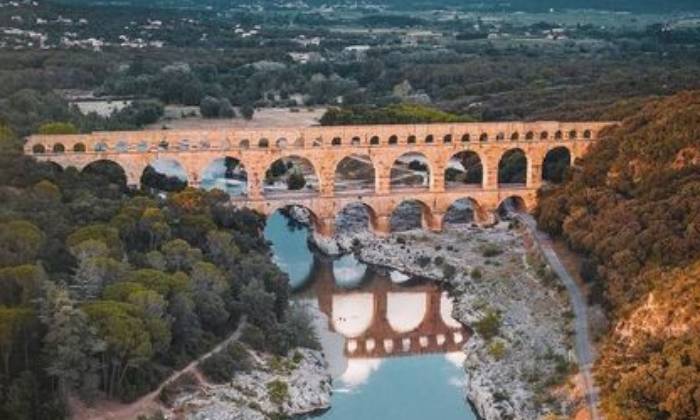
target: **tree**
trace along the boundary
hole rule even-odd
[[[104,343],[97,335],[96,329],[89,325],[88,318],[84,312],[77,308],[66,289],[49,285],[47,289],[46,296],[41,305],[40,319],[46,328],[47,332],[43,339],[44,345],[43,352],[48,362],[46,369],[49,375],[56,378],[59,394],[63,397],[67,396],[68,391],[77,390],[84,397],[89,397],[94,393],[99,385],[99,366],[95,356],[104,350]]]
[[[0,305],[15,306],[30,306],[41,294],[41,289],[43,284],[47,277],[43,269],[38,265],[21,265],[23,266],[7,267],[0,269]]]
[[[0,223],[0,266],[8,266],[34,262],[44,241],[44,236],[41,230],[28,221],[18,220],[5,223]]]
[[[19,307],[13,307],[9,308],[4,306],[0,306],[0,354],[3,364],[3,371],[5,375],[10,375],[10,363],[13,352],[18,346],[22,340],[21,334],[27,330],[29,321],[33,317],[33,313],[31,309]]]
[[[167,269],[172,272],[179,271],[189,271],[196,262],[202,260],[202,254],[200,250],[192,247],[185,241],[181,239],[175,239],[165,243],[161,247],[161,251],[165,259]]]
[[[70,134],[78,134],[79,132],[73,123],[67,122],[49,122],[41,125],[38,129],[38,134],[47,135]]]
[[[254,116],[255,110],[251,105],[245,104],[240,107],[240,112],[242,117],[247,120],[252,120],[253,116]]]
[[[220,104],[219,100],[215,98],[210,96],[205,96],[202,100],[200,104],[200,113],[202,117],[207,118],[215,118],[219,117]]]
[[[299,190],[303,189],[306,184],[306,180],[303,174],[299,171],[294,171],[287,177],[287,186],[289,190]]]

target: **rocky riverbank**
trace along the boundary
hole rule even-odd
[[[444,283],[454,300],[453,316],[475,331],[465,347],[466,396],[483,419],[533,419],[548,413],[569,414],[574,404],[560,388],[574,368],[571,334],[571,313],[568,300],[557,280],[540,260],[525,231],[504,221],[488,228],[456,224],[440,234],[415,230],[380,238],[362,230],[345,229],[332,240],[315,240],[317,247],[330,253],[354,252],[364,262],[389,268],[407,274],[432,278]]]
[[[253,363],[251,369],[234,374],[229,382],[224,384],[213,384],[200,372],[182,377],[162,392],[161,399],[170,408],[175,417],[191,420],[262,420],[275,417],[291,417],[325,410],[330,407],[332,389],[331,378],[327,370],[323,355],[317,351],[306,349],[296,349],[285,358],[251,352]]]

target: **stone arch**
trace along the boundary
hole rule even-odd
[[[498,184],[526,184],[527,180],[528,160],[526,153],[521,148],[511,148],[503,153],[499,159],[498,174]]]
[[[148,142],[141,140],[137,145],[137,151],[141,152],[145,152],[149,151],[150,147]]]
[[[72,150],[76,153],[82,153],[86,152],[86,146],[84,143],[80,142],[79,142],[75,144],[74,143]]]
[[[120,153],[124,153],[128,152],[129,146],[127,142],[123,140],[119,140],[115,145],[114,148],[116,152]]]
[[[456,199],[449,204],[446,209],[442,221],[442,228],[444,229],[448,225],[468,224],[484,220],[486,213],[475,199],[469,196],[465,196]]]
[[[204,139],[203,139],[198,142],[198,148],[203,150],[207,150],[211,149],[211,144],[208,140]],[[228,139],[225,139],[221,141],[221,148],[222,150],[226,150],[230,148],[230,143]]]
[[[423,153],[413,152],[408,152],[402,154],[396,158],[392,164],[390,174],[390,185],[392,189],[404,187],[419,188],[429,189],[433,174],[430,161]]]
[[[46,149],[44,145],[40,144],[34,144],[32,148],[32,153],[35,154],[42,154],[46,153]]]
[[[512,133],[510,138],[512,141],[516,141],[519,140],[520,136],[519,132],[516,131]]]
[[[324,222],[322,218],[318,215],[310,208],[301,204],[280,202],[272,205],[267,212],[267,219],[273,215],[278,212],[288,212],[296,208],[303,209],[303,210],[308,218],[308,223],[310,228],[317,232],[323,232],[324,228]]]
[[[554,135],[554,139],[556,140],[560,140],[563,139],[563,132],[561,130],[557,130]]]
[[[143,171],[140,178],[141,187],[164,191],[178,191],[187,186],[189,179],[189,175],[183,164],[174,158],[156,158],[149,162],[149,163]]]
[[[577,130],[573,129],[571,130],[570,130],[568,134],[568,138],[574,140],[572,139],[576,139],[578,136]]]
[[[450,134],[446,134],[443,138],[443,143],[446,144],[451,144],[453,139],[453,136]]]
[[[370,204],[360,201],[355,201],[345,205],[337,212],[335,220],[336,231],[347,232],[360,231],[366,228],[373,233],[377,228],[378,218],[376,210]]]
[[[341,137],[334,137],[331,142],[331,145],[334,146],[340,146],[342,145],[342,141]]]
[[[522,196],[516,195],[511,195],[501,200],[497,208],[498,215],[502,218],[506,217],[510,211],[521,212],[527,211],[527,204],[525,200]]]
[[[557,183],[562,182],[568,169],[572,163],[572,158],[571,151],[566,146],[560,146],[549,149],[546,154],[542,164],[542,180]]]
[[[314,163],[309,159],[298,155],[292,154],[283,156],[271,162],[266,169],[263,188],[263,195],[270,196],[282,193],[296,192],[317,194],[320,190],[321,181],[318,169]]]
[[[407,144],[416,144],[417,140],[416,136],[414,135],[409,135],[407,139]]]
[[[484,172],[483,161],[477,152],[469,150],[463,150],[452,155],[448,161],[445,170],[445,179],[446,189],[450,189],[469,186],[481,188],[484,181]]]
[[[417,199],[406,199],[394,206],[390,214],[389,223],[389,228],[390,232],[396,232],[420,228],[430,228],[432,225],[432,212],[430,207],[422,201]]]
[[[425,144],[430,144],[434,143],[434,136],[432,134],[425,136]]]
[[[592,137],[592,131],[589,129],[585,129],[583,133],[583,138],[586,139],[591,139]]]
[[[242,149],[249,149],[250,147],[250,140],[246,138],[239,141],[238,147]]]
[[[217,188],[227,193],[232,196],[242,196],[248,194],[248,175],[244,165],[239,159],[229,156],[212,159],[203,169],[199,177],[201,180],[201,187],[205,189],[212,189]]]
[[[97,142],[94,147],[94,151],[97,152],[104,152],[108,151],[108,146],[106,142],[103,141]]]
[[[361,138],[357,136],[353,136],[351,140],[351,145],[353,146],[357,146],[361,145]]]
[[[128,179],[128,175],[125,168],[119,163],[110,159],[99,159],[89,163],[82,168],[81,173],[91,173],[98,176],[107,181],[125,187],[127,186]]]
[[[372,146],[376,146],[380,145],[380,140],[378,136],[372,136],[370,139],[370,145]]]
[[[393,135],[389,137],[388,142],[389,145],[397,145],[398,143],[398,137],[397,135]]]
[[[534,132],[532,131],[528,131],[525,136],[525,139],[529,141],[534,139]]]
[[[64,153],[65,151],[65,146],[61,143],[55,143],[52,148],[52,152],[55,153]]]
[[[548,131],[542,131],[540,134],[540,139],[543,140],[547,140],[549,136],[549,135]]]
[[[487,142],[489,138],[488,133],[482,133],[479,138],[479,141],[482,142]]]
[[[369,155],[359,154],[350,154],[338,161],[334,169],[334,191],[338,192],[347,191],[374,193],[376,182],[376,172],[374,164]]]
[[[498,132],[496,136],[496,140],[498,141],[502,141],[505,140],[505,133],[503,132]]]
[[[269,140],[266,138],[260,138],[258,142],[258,148],[269,148]]]
[[[282,137],[281,137],[276,140],[276,147],[282,149],[287,148],[288,146],[288,142],[286,138]]]
[[[161,140],[157,145],[157,149],[160,150],[164,151],[169,149],[169,142],[165,140]]]
[[[466,133],[462,136],[461,141],[462,143],[466,143],[470,142],[471,139],[470,134]]]
[[[179,140],[176,146],[178,151],[186,151],[190,149],[190,140],[188,139],[183,139]]]

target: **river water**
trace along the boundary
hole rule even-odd
[[[336,259],[315,255],[308,246],[309,229],[278,212],[268,219],[264,236],[271,242],[275,261],[288,275],[298,303],[305,305],[316,315],[319,335],[334,381],[332,408],[317,417],[330,420],[372,420],[477,419],[471,408],[465,401],[462,345],[467,338],[467,331],[451,317],[451,300],[435,284],[417,279],[410,279],[398,273],[388,273],[383,269],[362,264],[351,255]]]

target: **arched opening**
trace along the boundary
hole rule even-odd
[[[99,185],[115,185],[121,192],[127,189],[127,176],[123,167],[117,163],[111,160],[106,160],[98,160],[90,163],[82,169],[82,172],[98,179],[94,182]]]
[[[389,145],[397,145],[398,143],[398,137],[395,135],[393,135],[389,137],[388,142]]]
[[[352,146],[359,146],[361,143],[361,138],[356,136],[352,138],[351,143]]]
[[[183,139],[179,141],[177,145],[177,150],[182,151],[186,151],[190,149],[190,140],[188,139]]]
[[[331,142],[332,146],[341,146],[342,144],[342,139],[339,137],[334,137]]]
[[[201,187],[207,189],[218,189],[227,193],[231,196],[242,196],[247,194],[248,189],[247,174],[243,165],[237,158],[227,157],[215,159],[204,169],[201,175]]]
[[[119,153],[124,153],[128,152],[128,149],[129,147],[127,142],[122,140],[123,141],[118,141],[115,146],[115,151],[117,151]]]
[[[428,225],[426,221],[430,216],[430,210],[426,204],[418,200],[405,200],[395,207],[391,214],[390,221],[390,226],[391,232],[399,232],[418,229]]]
[[[428,189],[430,185],[430,169],[427,158],[422,153],[409,152],[399,157],[394,163],[390,172],[391,186],[392,189],[403,188],[413,188]]]
[[[380,144],[380,140],[378,136],[372,136],[370,140],[370,145],[375,146],[379,145]]]
[[[322,147],[323,145],[323,140],[321,137],[317,137],[317,138],[313,140],[312,145],[312,147],[316,148],[317,147]]]
[[[496,139],[498,141],[503,141],[505,138],[505,134],[503,132],[499,132],[498,134],[497,132]]]
[[[264,195],[269,196],[293,192],[303,194],[314,194],[319,192],[319,179],[313,165],[308,159],[297,156],[287,156],[274,161],[266,171],[263,191]]]
[[[479,138],[480,142],[487,142],[488,140],[488,134],[486,133],[482,133]]]
[[[268,148],[269,146],[269,140],[266,138],[261,138],[258,142],[258,147],[261,148]]]
[[[353,233],[371,231],[375,230],[376,218],[376,213],[369,205],[359,202],[346,205],[336,216],[335,223],[335,231],[339,233]]]
[[[242,139],[239,143],[239,148],[244,149],[249,149],[250,147],[250,140],[248,139]]]
[[[158,144],[158,150],[163,151],[165,151],[169,149],[169,142],[165,140],[161,140]]]
[[[571,130],[568,135],[569,137],[569,139],[576,139],[578,135],[577,131],[575,130]]]
[[[282,138],[277,139],[276,143],[276,147],[278,148],[282,148],[283,149],[288,147],[288,143],[287,139],[282,137]]]
[[[334,177],[334,188],[336,192],[354,192],[360,194],[370,194],[374,192],[375,188],[375,168],[369,156],[363,155],[353,154],[342,159],[336,167]]]
[[[470,224],[475,222],[478,205],[472,198],[461,198],[452,203],[445,213],[443,220],[443,226],[452,225],[457,225]]]
[[[533,140],[534,138],[534,132],[530,131],[529,130],[526,134],[525,139],[528,140]]]
[[[503,154],[499,162],[498,177],[498,184],[513,184],[522,185],[526,184],[527,170],[527,157],[522,149],[517,148],[515,149],[510,149]]]
[[[563,134],[561,130],[559,130],[555,132],[555,140],[561,140],[563,138]]]
[[[549,136],[548,132],[546,131],[544,131],[540,133],[540,139],[543,140],[547,140]]]
[[[53,153],[64,153],[65,151],[65,147],[64,145],[60,143],[55,143],[57,144],[54,144],[52,149]]]
[[[519,140],[520,134],[519,136],[519,132],[515,132],[511,134],[511,139],[512,141],[516,141]]]
[[[432,135],[428,135],[427,137],[426,135],[425,142],[427,144],[432,144],[434,141],[434,136]]]
[[[86,152],[86,147],[84,143],[76,143],[73,147],[73,152],[79,153],[83,153]]]
[[[445,180],[447,189],[466,187],[475,187],[480,188],[483,183],[483,167],[482,162],[478,154],[472,151],[461,151],[451,157],[445,170]]]
[[[140,141],[137,145],[137,151],[142,152],[146,152],[149,150],[149,146],[148,142],[144,141]]]
[[[467,143],[470,142],[470,134],[464,134],[461,139],[462,144],[463,143]]]
[[[32,153],[37,154],[44,154],[46,151],[45,147],[41,144],[34,144],[32,148]]]
[[[451,144],[452,142],[453,136],[450,134],[448,134],[444,136],[443,141],[444,144]]]
[[[571,165],[571,154],[567,147],[557,147],[549,151],[548,151],[543,162],[542,173],[543,180],[555,183],[561,183],[565,178]]]
[[[168,158],[160,158],[151,162],[144,170],[140,180],[142,189],[148,189],[152,191],[163,191],[170,192],[183,190],[187,185],[188,178],[187,173],[183,166],[176,160]]]
[[[510,196],[502,201],[499,205],[497,209],[497,213],[501,219],[508,219],[515,213],[522,213],[527,211],[527,207],[524,200],[519,196]]]
[[[416,144],[417,139],[415,135],[410,135],[407,139],[407,144]]]
[[[108,149],[108,147],[106,143],[104,142],[99,142],[95,144],[94,149],[95,152],[106,152]]]
[[[584,140],[585,139],[591,139],[592,137],[592,133],[590,129],[586,129],[583,133]]]
[[[211,144],[209,141],[205,140],[200,140],[198,144],[198,148],[203,150],[207,150],[211,149]],[[222,140],[221,145],[221,149],[224,150],[228,150],[230,147],[230,141],[226,139],[227,140]]]

